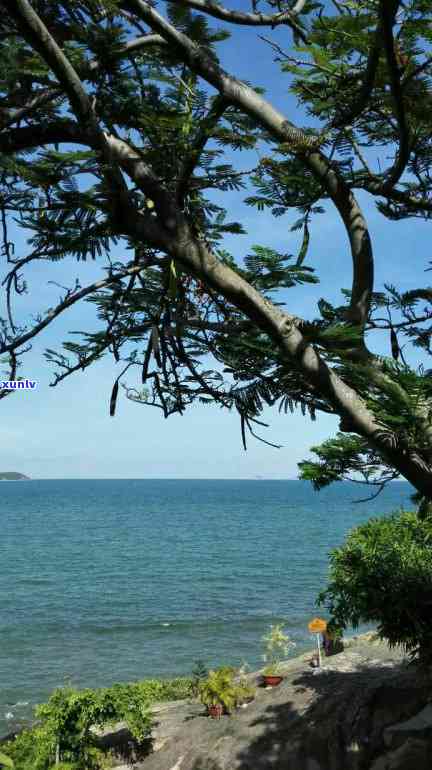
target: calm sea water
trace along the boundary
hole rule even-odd
[[[0,487],[1,540],[0,579],[0,735],[30,716],[33,704],[45,700],[51,690],[69,680],[76,686],[104,686],[115,682],[154,676],[188,675],[198,657],[211,664],[248,662],[251,667],[260,667],[260,639],[271,622],[285,621],[300,651],[311,644],[306,622],[317,613],[314,603],[318,591],[325,585],[328,550],[341,542],[348,530],[371,516],[384,514],[408,503],[411,488],[406,483],[394,483],[375,501],[359,504],[352,502],[365,494],[364,488],[353,484],[338,484],[318,494],[306,482],[290,481],[119,480],[1,482]]]

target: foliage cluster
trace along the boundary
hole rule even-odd
[[[195,698],[199,696],[200,687],[202,683],[208,676],[209,672],[207,667],[205,663],[202,659],[197,659],[192,670],[192,677],[191,688],[192,694]]]
[[[29,33],[25,2],[5,1],[0,26],[0,236],[8,273],[3,283],[6,296],[0,324],[0,355],[4,354],[13,380],[32,340],[77,302],[93,303],[93,320],[63,344],[46,350],[46,359],[55,366],[54,385],[110,353],[119,365],[112,390],[109,414],[114,415],[121,384],[131,400],[161,409],[165,417],[184,412],[193,402],[212,403],[239,412],[243,444],[266,407],[278,403],[285,413],[298,406],[312,417],[320,410],[341,417],[341,433],[320,451],[333,462],[305,463],[301,473],[319,486],[354,473],[379,486],[402,472],[426,498],[432,497],[431,378],[421,359],[432,352],[432,290],[419,279],[407,291],[388,282],[375,289],[372,236],[356,195],[367,191],[386,220],[432,217],[430,106],[431,100],[431,0],[361,0],[290,2],[263,1],[259,14],[253,1],[251,15],[193,0],[117,3],[110,0],[30,3],[45,34]],[[230,33],[241,23],[270,28],[267,40],[281,89],[290,91],[298,101],[297,127],[264,98],[261,89],[227,74],[218,58]],[[325,269],[314,260],[314,223],[326,214],[331,200],[348,235],[347,261],[354,266],[350,289],[341,288],[341,300],[323,297],[300,318],[279,309],[301,286],[315,284]],[[15,304],[31,288],[26,276],[51,270],[53,261],[91,259],[100,263],[101,279],[84,287],[71,277],[59,301],[29,317],[17,317]],[[233,257],[223,239],[245,231],[229,210],[233,200],[246,202],[267,227],[269,216],[284,218],[287,232],[301,232],[300,243],[259,243]],[[15,255],[12,228],[17,226],[29,236],[25,253]],[[292,346],[280,332],[282,317],[299,342]],[[274,27],[290,28],[292,37],[283,49]],[[63,64],[55,63],[46,46],[62,50]],[[224,20],[224,29],[213,26],[213,18]],[[200,268],[190,256],[200,251]],[[80,82],[81,108],[74,95]]]
[[[58,759],[72,770],[95,770],[109,765],[109,757],[99,749],[94,729],[121,721],[126,722],[137,744],[141,744],[149,737],[151,725],[151,703],[185,698],[191,695],[192,680],[186,677],[169,680],[148,680],[127,684],[116,684],[108,688],[78,690],[71,687],[59,688],[53,692],[48,702],[37,707],[35,713],[37,723],[35,727],[20,734],[6,746],[6,753],[13,759],[16,770],[49,770]]]
[[[208,706],[222,705],[226,713],[230,713],[233,709],[249,698],[253,697],[254,689],[248,685],[244,678],[240,675],[234,667],[228,666],[224,666],[210,671],[207,678],[201,682],[199,689],[199,696],[202,703]]]
[[[264,646],[263,661],[267,664],[264,670],[264,674],[269,675],[276,675],[280,669],[282,661],[287,658],[290,648],[295,647],[295,643],[289,639],[289,635],[284,633],[283,624],[276,624],[270,626],[269,632],[261,638]]]
[[[432,636],[431,617],[432,595],[432,519],[428,517],[420,521],[414,512],[401,512],[385,517],[373,519],[351,531],[344,544],[331,552],[329,585],[320,595],[318,601],[326,606],[335,624],[342,629],[350,625],[356,628],[362,621],[375,624],[380,636],[388,640],[390,646],[400,645],[410,654],[419,654],[422,659],[432,659]]]

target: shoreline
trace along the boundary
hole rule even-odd
[[[359,634],[355,633],[343,637],[344,651],[327,657],[322,653],[322,669],[314,669],[315,672],[333,669],[336,665],[338,669],[353,647],[362,650],[364,660],[373,660],[380,649],[380,656],[402,660],[405,656],[401,651],[389,649],[386,643],[378,639],[376,629]],[[316,646],[307,649],[281,663],[281,672],[285,678],[300,671],[311,670],[309,663],[312,656],[317,650]],[[37,723],[37,719],[30,719],[25,723],[0,735],[0,744],[12,739],[22,732],[33,728]],[[246,673],[246,679],[256,687],[260,681],[264,667]],[[179,677],[156,677],[157,680],[169,682]],[[151,681],[151,676],[144,679],[135,681]],[[172,701],[173,705],[177,701]],[[76,689],[85,689],[85,687]]]

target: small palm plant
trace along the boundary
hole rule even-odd
[[[238,697],[238,687],[234,681],[235,669],[228,666],[226,666],[210,672],[206,680],[201,683],[200,688],[199,695],[201,702],[207,706],[209,710],[213,707],[220,707],[224,710],[229,713],[236,705]]]
[[[264,645],[263,661],[267,664],[263,672],[265,676],[278,676],[280,671],[281,662],[288,657],[290,648],[295,647],[295,643],[291,641],[288,635],[283,632],[283,624],[271,625],[268,633],[261,638]]]

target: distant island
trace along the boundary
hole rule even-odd
[[[2,481],[25,480],[30,480],[28,476],[25,475],[17,472],[0,472],[0,480]]]

